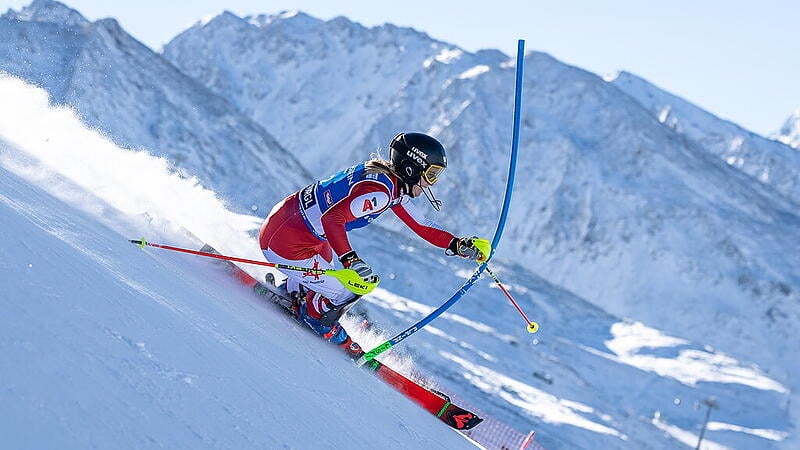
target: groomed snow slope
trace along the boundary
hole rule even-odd
[[[186,244],[190,241],[171,224],[134,211],[170,203],[151,195],[193,195],[193,210],[174,212],[176,216],[230,215],[212,194],[154,164],[158,159],[129,151],[130,179],[119,179],[118,188],[140,187],[130,192],[126,212],[102,199],[117,192],[90,192],[62,174],[90,169],[90,158],[82,164],[66,161],[56,172],[26,151],[25,145],[47,145],[45,138],[36,144],[34,128],[24,143],[0,139],[0,221],[4,235],[0,243],[0,352],[3,362],[0,372],[3,406],[0,410],[0,440],[3,448],[231,448],[472,448],[472,444],[369,374],[358,369],[331,345],[318,341],[204,260],[183,255],[143,251],[125,240],[135,232]],[[76,126],[76,140],[96,151],[109,143],[93,133]],[[69,110],[52,111],[53,127],[79,123]],[[159,179],[172,185],[148,186],[148,179],[135,177],[137,169],[142,176],[162,169]],[[30,95],[32,89],[19,83],[18,92]],[[197,221],[212,229],[215,223]],[[122,169],[108,175],[120,177]]]

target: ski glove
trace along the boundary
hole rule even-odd
[[[445,251],[446,255],[451,256],[457,255],[466,258],[482,263],[486,261],[491,253],[491,245],[486,239],[480,239],[476,236],[469,237],[453,238]]]
[[[360,258],[358,256],[355,251],[351,251],[346,253],[339,258],[342,265],[346,268],[354,270],[363,279],[368,282],[371,282],[375,276],[370,266]]]

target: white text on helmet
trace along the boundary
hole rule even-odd
[[[418,163],[424,168],[428,166],[427,162],[426,162],[428,155],[415,147],[409,147],[409,149],[407,152],[407,156],[408,156]]]

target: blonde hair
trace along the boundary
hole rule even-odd
[[[394,171],[394,168],[391,162],[381,158],[377,157],[373,157],[373,158],[365,162],[365,168],[367,174],[375,174],[380,173],[388,175],[392,175],[397,176]]]
[[[379,174],[381,173],[390,176],[394,176],[398,181],[401,188],[401,192],[409,193],[412,192],[412,187],[403,181],[401,177],[395,172],[394,166],[390,161],[383,159],[378,155],[373,154],[370,160],[365,162],[365,173],[370,174]]]

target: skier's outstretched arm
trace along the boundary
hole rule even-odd
[[[432,220],[425,217],[419,209],[409,201],[407,200],[396,205],[391,208],[393,212],[400,220],[420,237],[433,245],[437,247],[446,249],[455,237],[454,235]]]
[[[445,254],[452,256],[456,255],[482,262],[486,260],[491,252],[491,248],[488,241],[484,239],[480,239],[475,236],[469,237],[456,237],[435,222],[425,217],[411,202],[405,201],[391,208],[395,215],[419,236],[433,245],[445,249]]]

